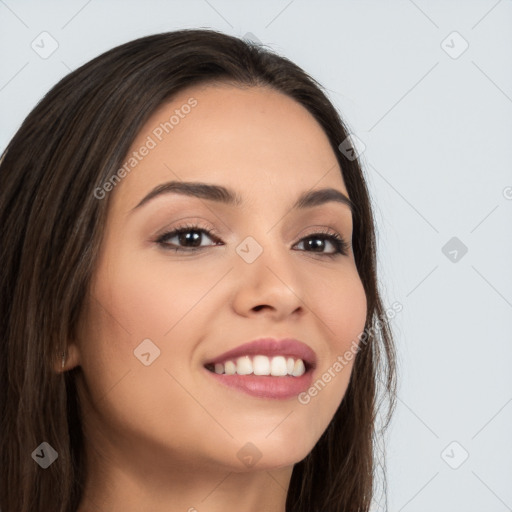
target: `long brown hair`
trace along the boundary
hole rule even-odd
[[[379,379],[390,402],[383,427],[387,428],[395,406],[396,366],[393,339],[377,286],[375,231],[368,191],[359,161],[340,151],[337,146],[347,138],[347,129],[319,84],[294,63],[264,47],[216,31],[189,29],[143,37],[110,50],[69,74],[50,90],[27,117],[3,153],[0,163],[1,286],[0,311],[0,454],[0,507],[3,512],[75,512],[80,503],[85,478],[82,430],[75,385],[76,368],[62,374],[55,371],[56,355],[65,351],[68,340],[75,337],[79,317],[100,246],[108,208],[108,198],[99,201],[93,192],[118,171],[135,137],[149,116],[165,101],[187,87],[202,83],[224,82],[242,86],[268,86],[292,98],[306,108],[323,127],[341,168],[348,193],[356,207],[353,218],[353,247],[357,268],[367,295],[366,337],[357,353],[348,390],[327,429],[308,456],[294,466],[285,509],[294,512],[368,512],[374,494],[376,423]],[[30,455],[45,440],[58,453],[58,462],[43,470]]]

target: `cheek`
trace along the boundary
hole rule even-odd
[[[111,251],[109,260],[100,261],[91,292],[92,296],[82,351],[84,371],[95,395],[100,396],[114,385],[129,371],[126,383],[138,390],[164,390],[177,386],[167,372],[180,374],[180,383],[185,377],[181,374],[190,366],[194,353],[195,345],[204,333],[200,318],[210,318],[212,309],[209,292],[218,280],[218,272],[197,272],[198,265],[180,261],[173,264],[164,258],[150,262],[119,244],[116,251]],[[138,397],[136,392],[129,397],[130,402],[152,403],[152,399]],[[150,396],[157,401],[158,394],[153,392]]]
[[[153,265],[145,265],[134,259],[112,256],[109,264],[101,261],[91,291],[92,296],[81,346],[82,366],[91,402],[100,413],[103,424],[146,440],[148,432],[158,441],[168,443],[169,431],[188,443],[191,428],[175,410],[186,411],[191,421],[200,426],[205,419],[202,409],[197,407],[184,390],[193,388],[187,371],[193,348],[186,337],[194,338],[194,322],[197,331],[200,327],[194,320],[194,307],[213,284],[203,273],[178,272]],[[149,353],[150,364],[144,365],[142,354]]]
[[[360,334],[364,331],[367,312],[367,301],[363,285],[355,269],[349,269],[341,272],[338,278],[324,284],[313,299],[317,308],[315,312],[321,320],[318,324],[322,326],[326,343],[326,347],[318,361],[316,377],[308,391],[299,398],[299,403],[307,407],[310,411],[314,411],[310,418],[315,422],[318,435],[325,429],[343,398],[347,389],[358,350]]]
[[[364,330],[367,312],[367,300],[363,285],[355,269],[340,273],[339,278],[331,280],[319,289],[312,302],[318,309],[318,314],[325,329],[325,336],[329,343],[332,352],[340,353],[345,351],[354,341],[358,342],[358,335]]]
[[[125,250],[123,254],[119,252],[119,258],[111,258],[117,263],[100,268],[95,288],[95,295],[111,316],[110,321],[116,330],[121,326],[124,330],[124,338],[128,332],[133,343],[148,338],[163,341],[173,334],[171,332],[198,304],[215,282],[214,275],[197,271],[198,265],[191,265],[184,262],[173,264],[163,258],[156,262],[142,258],[130,257],[130,250]]]

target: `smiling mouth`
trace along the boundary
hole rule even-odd
[[[308,362],[296,357],[278,355],[270,357],[263,355],[257,355],[251,356],[247,355],[236,358],[227,360],[222,363],[214,363],[206,364],[205,368],[211,372],[220,375],[244,375],[261,376],[284,377],[290,376],[295,377],[300,377],[310,370],[311,366]]]

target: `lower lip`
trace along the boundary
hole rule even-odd
[[[266,399],[287,399],[295,397],[309,388],[312,381],[312,371],[310,370],[299,377],[289,376],[268,376],[242,375],[235,374],[231,375],[221,374],[217,374],[206,369],[204,370],[220,383],[224,385],[253,396]]]

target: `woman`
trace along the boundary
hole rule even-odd
[[[395,359],[392,338],[377,287],[374,227],[368,194],[358,161],[346,153],[348,134],[338,114],[315,81],[293,63],[265,49],[211,30],[184,30],[141,38],[108,51],[62,79],[31,112],[2,155],[0,216],[3,229],[1,323],[1,432],[0,507],[3,512],[174,510],[313,511],[368,511],[373,494],[377,381],[382,378],[391,401],[386,426],[391,418],[395,388]]]

